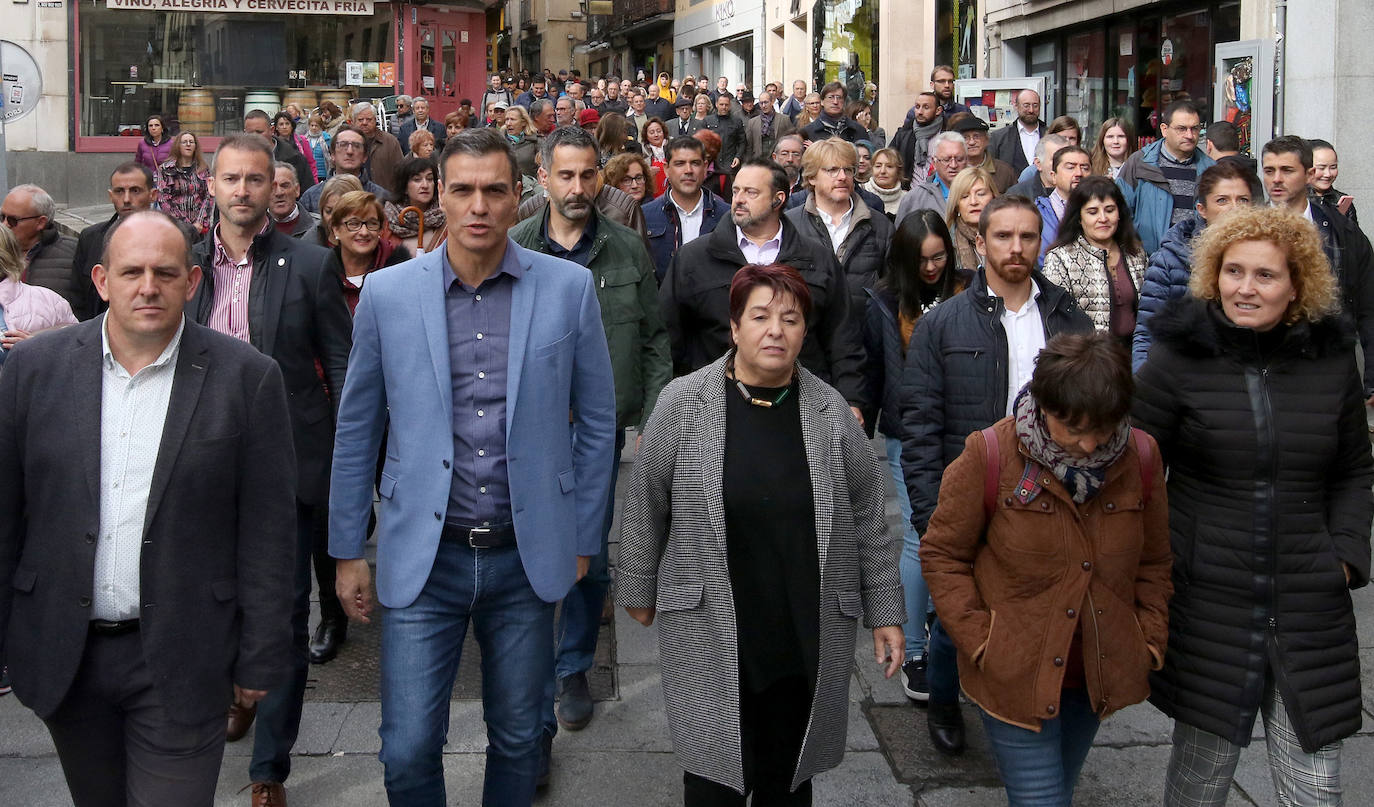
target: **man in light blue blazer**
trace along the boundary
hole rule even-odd
[[[388,434],[377,535],[377,597],[383,607],[381,757],[390,804],[417,807],[446,804],[442,764],[451,690],[469,621],[482,650],[484,711],[489,736],[483,804],[505,807],[528,805],[547,767],[552,735],[544,732],[545,686],[553,676],[553,606],[584,573],[601,546],[601,527],[608,501],[616,418],[612,369],[592,276],[580,265],[523,249],[507,238],[519,202],[520,172],[502,134],[495,129],[467,129],[447,142],[440,163],[440,202],[447,217],[446,248],[368,276],[354,320],[354,342],[339,411],[331,490],[330,552],[338,561],[338,594],[351,618],[366,622],[371,609],[370,572],[364,553],[377,457],[384,431]]]

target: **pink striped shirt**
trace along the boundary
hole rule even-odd
[[[220,239],[219,226],[215,227],[213,239],[214,249],[212,267],[213,295],[211,312],[207,325],[214,330],[246,342],[250,341],[248,314],[249,310],[249,295],[253,271],[253,252],[251,244],[241,261],[235,261],[226,251]],[[261,232],[271,227],[270,216]]]

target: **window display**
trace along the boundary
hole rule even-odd
[[[291,101],[310,109],[327,98],[343,107],[354,94],[345,88],[344,61],[394,63],[392,4],[351,3],[350,7],[370,10],[369,14],[163,12],[131,10],[84,4],[79,11],[80,46],[76,55],[80,74],[81,136],[138,136],[148,116],[157,113],[180,121],[181,126],[202,135],[223,135],[241,130],[243,112],[258,107],[271,114]]]

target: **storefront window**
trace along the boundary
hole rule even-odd
[[[936,64],[946,64],[953,67],[957,78],[964,79],[976,77],[975,58],[977,43],[975,38],[979,29],[976,23],[976,0],[938,0],[936,7]]]
[[[1047,94],[1043,106],[1045,120],[1064,113],[1074,116],[1083,128],[1085,141],[1095,139],[1097,126],[1107,117],[1122,116],[1133,122],[1144,146],[1158,137],[1160,113],[1174,100],[1186,98],[1198,105],[1204,124],[1221,113],[1211,109],[1215,44],[1239,39],[1239,2],[1230,1],[1212,4],[1201,4],[1165,14],[1152,10],[1142,14],[1125,13],[1079,28],[1067,34],[1051,33],[1029,40],[1029,73],[1047,79]],[[1062,81],[1059,72],[1058,47],[1063,49]]]
[[[1091,30],[1067,37],[1066,45],[1064,113],[1075,118],[1081,129],[1081,139],[1090,144],[1103,118],[1102,112],[1106,105],[1105,61],[1101,30]]]
[[[183,128],[205,135],[223,135],[241,130],[245,110],[260,107],[271,114],[290,101],[312,108],[328,98],[343,107],[351,97],[391,95],[391,87],[345,87],[344,62],[386,64],[395,78],[391,3],[377,3],[371,16],[251,13],[167,12],[110,8],[102,4],[86,4],[79,9],[81,136],[139,135],[148,115],[156,114],[179,119]],[[385,83],[386,66],[377,71],[364,68],[363,83]]]
[[[848,100],[871,99],[865,90],[866,83],[878,84],[878,0],[817,0],[813,10],[814,38],[817,88],[832,81],[838,81],[846,86]]]

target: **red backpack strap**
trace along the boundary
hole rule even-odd
[[[1140,473],[1142,485],[1142,495],[1143,503],[1148,505],[1151,498],[1153,478],[1153,444],[1148,435],[1140,429],[1132,427],[1131,431],[1136,445],[1140,467]]]
[[[980,430],[986,445],[987,463],[985,473],[984,506],[986,518],[990,519],[995,511],[998,489],[1000,481],[1000,451],[999,442],[992,426]]]

